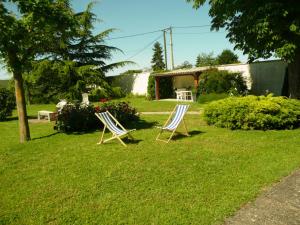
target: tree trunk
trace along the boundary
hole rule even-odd
[[[289,94],[291,98],[295,98],[300,99],[300,52],[299,50],[296,54],[295,59],[292,63],[289,63],[288,68],[289,78],[288,76],[289,84]]]
[[[17,108],[19,121],[19,129],[20,143],[23,143],[30,140],[30,133],[27,115],[25,98],[25,94],[23,84],[22,72],[16,72],[16,71],[12,74],[14,75],[15,85],[15,91]]]

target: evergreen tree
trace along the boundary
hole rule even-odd
[[[152,63],[152,67],[153,71],[157,71],[164,70],[165,68],[165,64],[163,58],[163,51],[161,46],[159,42],[156,42],[154,45],[153,51],[154,51],[151,63]]]
[[[96,2],[92,2],[87,5],[86,11],[81,12],[76,14],[77,23],[76,32],[70,34],[68,43],[61,48],[58,55],[62,57],[63,60],[77,62],[77,66],[86,66],[90,65],[92,68],[96,68],[100,73],[104,75],[107,71],[112,70],[125,65],[132,63],[128,61],[123,61],[110,64],[106,62],[112,59],[112,53],[117,51],[122,52],[121,50],[115,47],[106,45],[104,40],[116,29],[108,29],[96,34],[93,33],[94,27],[95,22],[99,21],[96,16],[92,11],[93,6]]]

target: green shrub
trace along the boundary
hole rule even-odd
[[[99,102],[101,98],[102,99],[106,99],[109,98],[110,94],[110,92],[105,89],[94,89],[90,92],[89,97],[89,101],[94,102]]]
[[[89,100],[92,102],[97,102],[101,101],[101,99],[119,98],[125,97],[125,95],[121,88],[119,87],[113,87],[110,89],[111,88],[103,89],[105,88],[98,89],[94,89],[90,92],[89,96]]]
[[[12,115],[12,112],[15,107],[15,98],[14,94],[5,88],[0,88],[0,121],[2,121],[6,119],[7,117]]]
[[[130,106],[129,103],[125,102],[106,102],[95,108],[96,112],[102,112],[109,111],[120,123],[125,125],[133,121],[137,121],[139,118],[136,114],[136,109]]]
[[[173,93],[173,85],[172,78],[170,77],[160,77],[159,82],[159,90],[160,98],[168,98],[172,97]],[[147,98],[150,100],[156,99],[155,98],[155,77],[152,75],[150,75],[148,81],[148,85],[147,90],[148,94]]]
[[[122,91],[121,87],[112,87],[112,92],[111,97],[114,98],[120,98],[125,97],[125,93]]]
[[[235,97],[231,97],[210,103],[206,108],[204,112],[204,117],[208,124],[231,129],[242,129],[246,130],[253,129],[261,130],[278,129],[292,129],[300,127],[300,101],[283,97],[274,97],[271,95],[266,96],[257,96]]]
[[[227,98],[229,97],[228,93],[223,93],[219,94],[215,93],[210,93],[212,94],[206,94],[198,96],[197,101],[198,103],[202,104],[207,103],[218,100],[222,99]]]
[[[95,108],[91,105],[87,106],[83,106],[78,103],[69,103],[65,106],[64,106],[60,113],[59,112],[57,118],[56,123],[54,129],[60,132],[70,133],[75,132],[86,132],[91,131],[96,129],[100,127],[100,122],[95,115]]]
[[[100,121],[95,115],[96,112],[102,112],[109,111],[120,123],[125,125],[130,122],[138,120],[140,118],[136,114],[136,109],[130,106],[125,102],[105,102],[99,106],[95,107],[91,105],[87,106],[83,106],[79,103],[69,103],[65,106],[63,108],[57,117],[56,123],[54,129],[60,132],[70,133],[75,132],[87,132],[95,130],[104,126]]]
[[[155,79],[153,75],[150,75],[148,80],[147,93],[147,99],[151,100],[155,99]]]
[[[218,93],[227,93],[242,94],[246,92],[247,90],[246,82],[245,81],[240,73],[230,73],[227,71],[220,71],[216,69],[211,69],[201,74],[199,82],[198,93],[199,95],[203,94]]]

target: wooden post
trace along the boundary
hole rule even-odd
[[[159,77],[155,77],[155,92],[156,100],[159,100],[160,99],[159,90]]]
[[[164,50],[165,64],[165,69],[168,70],[168,66],[167,63],[168,65],[167,58],[167,54],[166,39],[166,30],[163,30],[164,40]]]
[[[170,32],[170,40],[171,54],[171,69],[174,70],[174,62],[173,47],[173,42],[172,31],[172,27],[169,28]]]
[[[195,74],[193,75],[194,79],[194,87],[196,91],[198,89],[199,81],[199,74]]]

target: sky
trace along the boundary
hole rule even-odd
[[[226,37],[226,30],[221,30],[218,32],[210,32],[211,17],[208,15],[209,9],[208,3],[197,10],[192,8],[192,5],[184,0],[100,0],[94,6],[93,11],[101,21],[96,23],[94,31],[95,34],[110,28],[114,28],[117,30],[111,34],[109,38],[114,38],[143,33],[161,30],[168,27],[204,26],[205,27],[183,28],[173,28],[174,65],[179,65],[186,61],[195,64],[197,55],[201,53],[208,53],[213,52],[215,57],[225,49],[233,50],[234,46]],[[136,37],[107,40],[105,44],[120,48],[124,53],[114,53],[112,60],[106,63],[112,63],[127,60],[134,61],[136,64],[112,71],[107,75],[116,75],[129,69],[142,69],[151,67],[151,60],[153,52],[152,48],[155,40],[159,41],[163,45],[163,40],[162,31]],[[73,8],[76,12],[84,10],[90,1],[80,0],[71,0]],[[247,56],[243,55],[241,51],[233,51],[238,55],[241,62],[247,62]],[[8,73],[4,69],[0,69],[0,79],[5,79],[9,77]],[[169,34],[167,38],[168,64],[170,66],[170,51]]]

